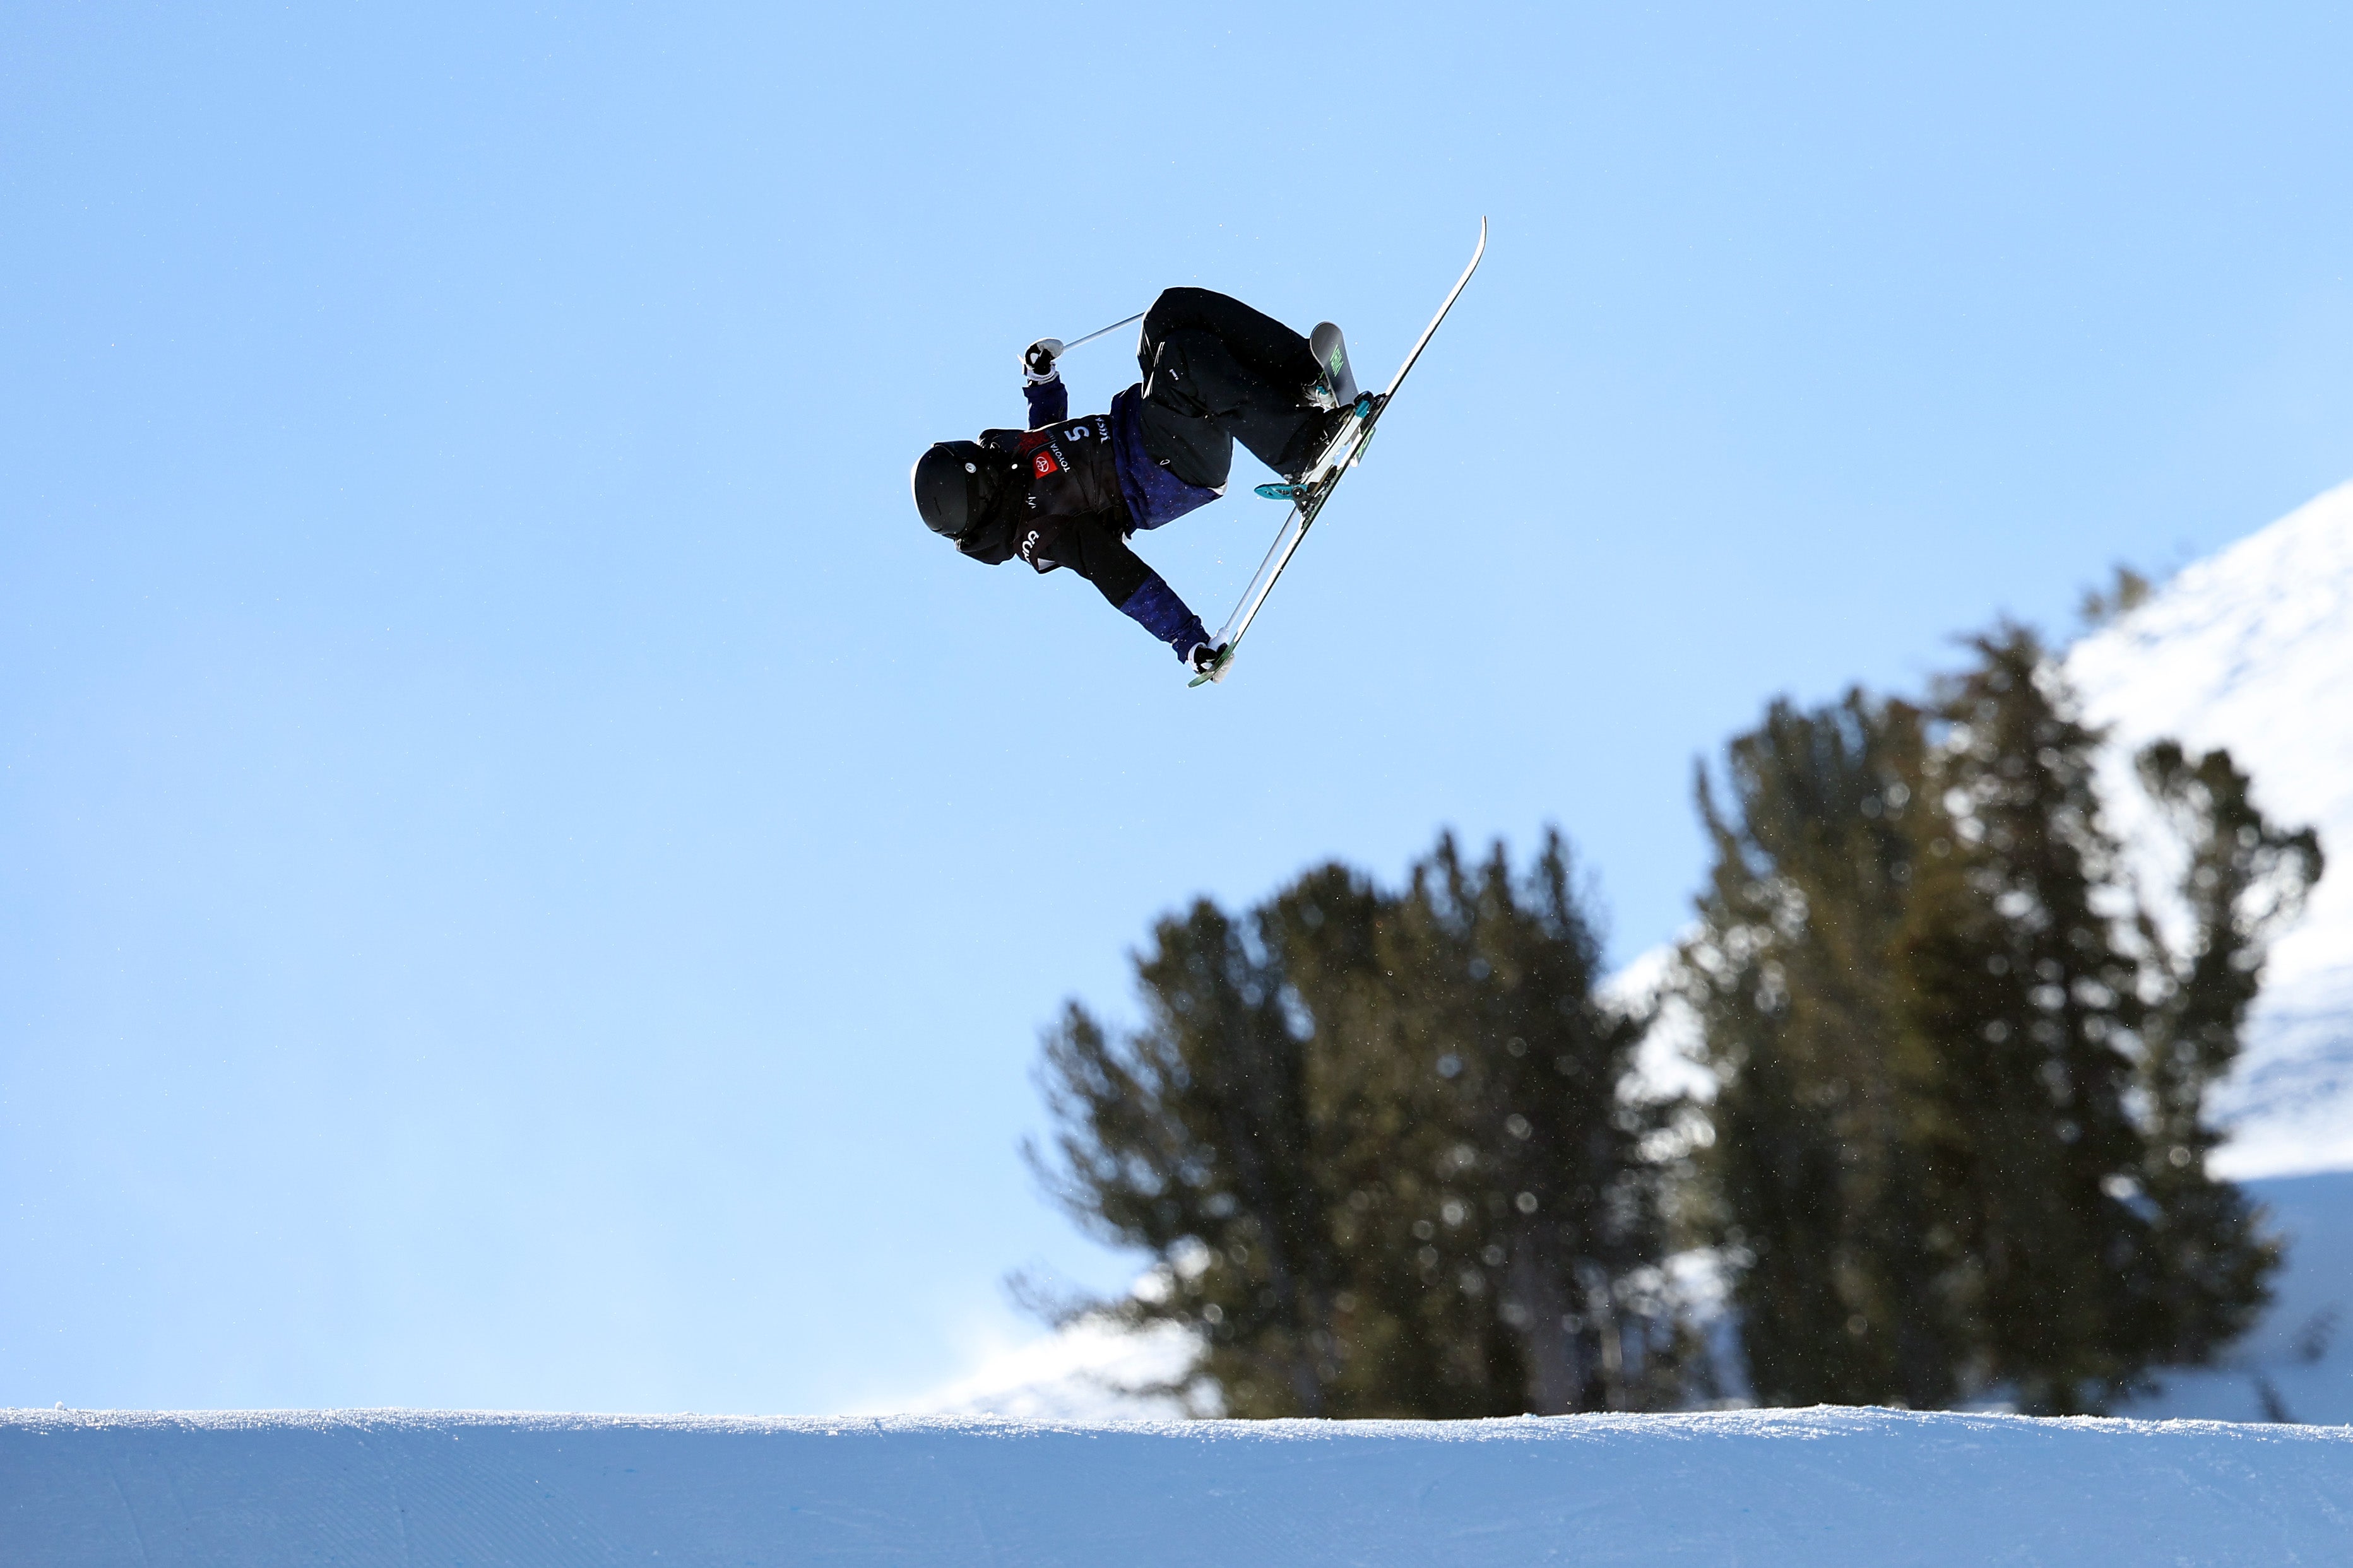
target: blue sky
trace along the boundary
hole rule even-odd
[[[1108,1286],[1126,1270],[1043,1206],[1019,1163],[1037,1031],[1067,994],[1124,1009],[1124,955],[1155,913],[1200,892],[1245,900],[1324,856],[1394,875],[1445,826],[1523,845],[1557,821],[1599,878],[1622,958],[1675,929],[1701,869],[1690,768],[1777,693],[1914,682],[2000,610],[2057,626],[2115,561],[2178,565],[2353,474],[2353,121],[2340,77],[2353,26],[2336,6],[1457,6],[955,8],[16,6],[0,22],[0,1404],[822,1410],[923,1388],[1017,1326],[997,1281],[1023,1264]],[[919,527],[904,479],[923,444],[1018,419],[1018,348],[1128,314],[1173,282],[1224,288],[1297,324],[1339,320],[1368,380],[1384,378],[1464,261],[1484,213],[1490,258],[1219,689],[1187,691],[1175,661],[1075,580],[974,567]],[[1280,519],[1240,488],[1144,551],[1215,625]],[[1075,405],[1101,407],[1134,369],[1112,339],[1071,354]]]

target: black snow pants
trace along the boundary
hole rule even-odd
[[[1268,466],[1290,479],[1311,458],[1326,416],[1303,401],[1303,391],[1317,380],[1318,367],[1306,338],[1235,299],[1206,289],[1181,286],[1163,291],[1144,317],[1138,356],[1143,376],[1141,431],[1149,455],[1187,483],[1215,489],[1228,482],[1235,439]]]

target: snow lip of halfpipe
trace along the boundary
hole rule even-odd
[[[1823,1408],[1647,1415],[1598,1415],[1453,1422],[1144,1422],[1098,1425],[973,1416],[774,1417],[417,1411],[0,1412],[0,1532],[11,1565],[418,1564],[876,1563],[1158,1568],[1184,1565],[1515,1568],[1536,1562],[1708,1565],[1767,1562],[1961,1568],[1985,1563],[2179,1561],[2213,1564],[2340,1562],[2353,1532],[2353,1428]]]

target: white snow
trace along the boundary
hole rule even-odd
[[[2316,826],[2331,862],[2300,921],[2274,948],[2242,1060],[2216,1106],[2232,1136],[2213,1164],[2234,1178],[2353,1166],[2353,483],[2334,489],[2219,554],[2188,568],[2138,609],[2070,649],[2065,664],[2093,721],[2111,726],[2116,771],[2147,741],[2170,735],[2194,752],[2224,745],[2254,782],[2257,804],[2284,825]],[[2126,810],[2116,826],[2137,838],[2142,821]],[[2163,875],[2162,860],[2147,857],[2151,879]]]
[[[2167,1373],[2163,1393],[2132,1406],[2137,1414],[2261,1419],[2266,1388],[2278,1410],[2305,1422],[2353,1423],[2353,483],[2334,489],[2171,580],[2140,607],[2069,649],[2065,665],[2093,721],[2112,727],[2105,793],[2146,886],[2162,883],[2170,868],[2125,781],[2131,754],[2148,741],[2169,735],[2195,752],[2224,745],[2253,781],[2257,804],[2283,825],[2315,826],[2330,863],[2299,921],[2274,947],[2240,1065],[2216,1097],[2216,1119],[2231,1134],[2211,1163],[2216,1173],[2245,1182],[2291,1249],[2269,1313],[2218,1368]]]
[[[2274,1302],[2263,1320],[2211,1368],[2164,1372],[2160,1393],[2134,1402],[2123,1413],[2138,1417],[2257,1421],[2282,1415],[2305,1423],[2353,1425],[2353,1171],[2252,1180],[2246,1190],[2266,1210],[2270,1226],[2290,1244],[2287,1264],[2274,1279]]]
[[[1180,1417],[1187,1414],[1175,1397],[1139,1392],[1179,1379],[1198,1351],[1195,1338],[1177,1325],[1161,1324],[1143,1333],[1131,1333],[1097,1322],[1081,1321],[987,1353],[973,1371],[935,1388],[860,1414],[991,1415],[1019,1419],[1094,1422]]]
[[[10,1564],[195,1568],[310,1563],[566,1565],[639,1562],[730,1568],[821,1563],[1140,1568],[1598,1564],[1968,1565],[2106,1563],[2343,1563],[2353,1538],[2353,1430],[1828,1410],[1674,1416],[1590,1416],[1445,1424],[1198,1423],[1115,1427],[943,1419],[837,1420],[497,1415],[379,1412],[189,1415],[20,1412],[0,1415],[0,1535]]]

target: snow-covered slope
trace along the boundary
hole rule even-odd
[[[2218,1368],[2167,1374],[2162,1394],[2134,1405],[2135,1414],[2253,1419],[2274,1413],[2306,1421],[2353,1423],[2353,485],[2341,486],[2176,577],[2140,607],[2071,648],[2066,666],[2093,721],[2111,727],[2108,797],[2147,881],[2160,881],[2171,869],[2150,844],[2124,776],[2132,752],[2150,740],[2169,735],[2196,752],[2224,745],[2254,782],[2257,802],[2276,821],[2316,828],[2330,863],[2300,921],[2274,947],[2240,1067],[2217,1096],[2216,1118],[2232,1134],[2212,1163],[2219,1173],[2244,1180],[2290,1247],[2270,1312]]]
[[[2169,735],[2195,752],[2224,745],[2254,782],[2258,804],[2277,821],[2316,827],[2331,862],[2299,923],[2274,946],[2242,1063],[2216,1107],[2233,1137],[2215,1161],[2218,1171],[2237,1177],[2353,1166],[2353,484],[2345,485],[2179,575],[2140,607],[2071,649],[2066,665],[2093,721],[2111,726],[2118,761],[2149,740]]]
[[[2335,1425],[2353,1424],[2353,1171],[2261,1178],[2246,1184],[2247,1192],[2265,1211],[2269,1224],[2288,1244],[2287,1264],[2273,1280],[2274,1300],[2263,1318],[2212,1367],[2160,1373],[2161,1389],[2120,1412],[2137,1417],[2249,1421],[2277,1419]]]
[[[1448,1424],[1211,1423],[1123,1428],[966,1422],[504,1416],[378,1413],[174,1415],[25,1412],[0,1415],[0,1552],[16,1568],[260,1568],[291,1563],[575,1565],[635,1563],[714,1568],[825,1563],[1115,1568],[1541,1563],[1960,1565],[2165,1562],[2210,1565],[2344,1563],[2353,1533],[2353,1430],[1820,1411],[1661,1417],[1596,1416]]]
[[[1188,1414],[1176,1398],[1134,1392],[1171,1383],[1182,1376],[1198,1353],[1198,1342],[1181,1327],[1165,1324],[1141,1334],[1082,1321],[993,1352],[966,1374],[909,1397],[897,1397],[857,1410],[858,1415],[990,1415],[1018,1419],[1089,1422],[1175,1419]]]

